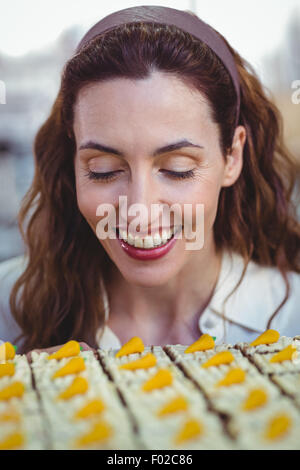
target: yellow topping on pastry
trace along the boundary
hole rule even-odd
[[[216,366],[223,364],[228,364],[234,361],[234,357],[232,353],[229,351],[222,351],[216,354],[204,363],[203,362],[202,367],[207,368],[207,367]]]
[[[72,383],[62,392],[58,395],[58,399],[68,399],[74,396],[74,395],[83,394],[88,390],[88,383],[86,379],[82,377],[75,377]]]
[[[0,345],[0,361],[4,361],[14,359],[15,355],[15,349],[11,343],[10,342],[6,342]]]
[[[20,414],[15,410],[13,409],[8,409],[1,413],[0,414],[0,423],[5,422],[11,422],[9,421],[19,422],[21,418]]]
[[[296,358],[298,354],[296,347],[292,345],[288,345],[288,346],[279,352],[272,356],[269,362],[272,363],[282,362],[288,360],[292,360]]]
[[[75,357],[70,360],[66,365],[62,367],[53,374],[52,379],[81,372],[81,371],[85,370],[85,363],[83,358],[81,357]]]
[[[288,431],[290,428],[292,424],[292,420],[291,419],[288,415],[284,414],[278,414],[277,416],[270,420],[267,427],[265,431],[265,438],[271,440],[279,439],[283,437]]]
[[[171,385],[173,381],[173,377],[171,372],[167,369],[160,369],[157,373],[143,384],[142,389],[144,391],[150,391],[154,389],[162,388],[166,386]]]
[[[15,432],[10,434],[0,441],[0,450],[5,450],[18,448],[24,444],[24,436],[19,432]]]
[[[91,444],[95,444],[100,443],[104,440],[108,438],[112,435],[112,429],[110,425],[104,421],[99,421],[101,422],[96,423],[91,430],[87,433],[78,438],[75,444],[76,447],[79,447]]]
[[[215,345],[214,340],[209,334],[203,334],[200,338],[188,347],[185,351],[185,353],[191,353],[199,351],[202,351],[214,348]]]
[[[277,342],[280,336],[280,335],[277,331],[272,329],[268,329],[254,340],[251,344],[250,342],[250,346],[255,346],[265,344],[271,344]]]
[[[48,356],[48,360],[55,359],[59,360],[60,359],[69,357],[76,356],[80,353],[80,345],[77,341],[73,340],[71,340],[62,346],[59,350]]]
[[[22,397],[24,393],[24,386],[22,382],[16,381],[5,387],[0,390],[0,400],[8,400],[14,397]]]
[[[179,444],[185,441],[201,435],[203,431],[203,427],[201,423],[197,420],[192,418],[185,422],[183,426],[175,438],[175,444]]]
[[[151,354],[153,353],[149,353],[144,356],[136,360],[120,365],[119,368],[122,369],[128,370],[143,369],[149,368],[155,366],[157,361],[155,355]]]
[[[140,337],[134,336],[136,337],[131,338],[128,342],[123,345],[120,350],[116,353],[115,357],[117,358],[122,356],[131,354],[136,353],[140,353],[144,351],[144,345],[142,340]]]
[[[13,363],[11,362],[7,363],[0,364],[0,377],[9,376],[13,376],[15,372],[15,367]]]
[[[179,412],[177,411],[182,411],[187,410],[188,406],[188,403],[184,396],[178,396],[173,399],[166,404],[164,405],[158,410],[157,415],[161,417],[169,414]]]
[[[251,390],[248,396],[242,405],[242,410],[247,411],[249,411],[257,408],[263,405],[268,401],[268,397],[265,391],[261,389],[254,389],[252,390]]]
[[[228,386],[244,382],[246,375],[244,370],[240,368],[235,368],[228,371],[224,378],[219,381],[216,385],[217,386]]]
[[[101,399],[95,399],[90,401],[85,405],[77,411],[74,417],[75,419],[88,418],[95,415],[100,414],[105,408],[105,406]]]

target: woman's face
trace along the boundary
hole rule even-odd
[[[213,226],[217,211],[219,194],[222,186],[230,186],[238,179],[242,166],[242,153],[246,131],[240,126],[236,129],[232,152],[225,162],[219,146],[219,128],[211,119],[208,104],[203,95],[182,83],[178,78],[155,71],[149,79],[141,80],[117,79],[87,85],[79,92],[74,110],[74,132],[76,141],[75,170],[78,207],[113,262],[128,282],[143,286],[162,285],[193,264],[202,251],[213,245]],[[107,212],[97,213],[99,204],[110,204],[115,210],[116,224],[127,230],[128,242],[124,244],[117,238],[100,239],[97,224],[107,218]],[[188,219],[183,218],[188,206],[190,227],[203,235],[204,244],[196,250],[186,249],[191,239],[185,237],[185,230],[188,226]],[[179,225],[172,212],[169,222],[156,212],[150,219],[152,206],[168,208],[173,206],[182,217]],[[182,235],[166,243],[161,230],[170,228],[181,225]],[[134,229],[133,220],[141,214],[140,238],[130,238]],[[119,196],[126,196],[127,211],[120,212]],[[146,212],[129,212],[131,204],[141,204]],[[204,208],[204,223],[197,213],[197,204]],[[149,250],[143,245],[148,243],[155,246]],[[155,237],[144,240],[146,235],[152,233]],[[159,250],[155,248],[159,243],[163,244]],[[149,219],[144,218],[148,209]],[[179,144],[174,147],[166,148],[172,144]]]

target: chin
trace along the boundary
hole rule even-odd
[[[118,268],[126,281],[131,284],[136,286],[143,287],[157,287],[162,286],[166,284],[174,278],[174,271],[170,271],[168,270],[165,272],[160,269],[152,269],[147,272],[142,272],[138,270],[136,272],[124,270],[124,271]]]

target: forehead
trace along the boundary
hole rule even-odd
[[[214,125],[211,120],[209,106],[205,97],[198,91],[182,82],[177,77],[155,72],[149,78],[141,80],[131,80],[124,78],[120,78],[88,84],[79,91],[74,108],[74,130],[77,141],[89,138],[94,138],[98,135],[108,139],[117,135],[121,144],[124,139],[140,136],[161,136],[167,133],[166,139],[176,138],[180,135],[200,136],[209,133]]]

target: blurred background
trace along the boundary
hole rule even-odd
[[[120,9],[141,5],[158,5],[192,11],[224,35],[231,45],[252,65],[283,115],[286,144],[300,162],[300,90],[297,95],[299,100],[291,99],[296,90],[293,86],[297,80],[300,89],[300,0],[198,0],[147,1],[54,0],[42,2],[38,0],[11,0],[7,2],[0,0],[0,207],[0,261],[23,253],[24,248],[17,224],[17,216],[22,198],[30,186],[33,176],[33,158],[32,147],[35,134],[48,115],[59,88],[61,71],[65,62],[73,53],[80,39],[89,28],[103,17]]]

